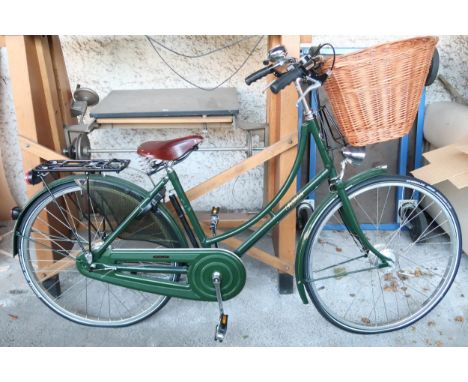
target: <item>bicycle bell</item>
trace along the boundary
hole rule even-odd
[[[277,45],[269,50],[268,55],[268,61],[272,63],[275,63],[285,59],[287,56],[287,52],[284,46],[282,45]]]

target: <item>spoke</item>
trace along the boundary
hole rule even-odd
[[[110,292],[114,297],[127,311],[131,316],[131,313],[127,306],[117,297],[119,296],[116,296],[110,289]],[[121,314],[121,319],[123,319],[123,317]]]
[[[412,263],[413,264],[418,266],[428,271],[429,271],[431,276],[433,275],[438,276],[442,278],[444,278],[444,276],[438,273],[434,272],[430,269],[423,265],[403,255],[400,255],[400,257],[401,257],[407,261]]]
[[[85,239],[76,232],[73,232],[73,230],[70,226],[66,224],[54,214],[45,207],[44,206],[44,211],[45,211],[53,217],[54,217],[56,221],[60,223],[65,227],[69,229],[75,236],[77,240],[77,243],[81,243],[79,240],[79,238],[83,239],[85,242]],[[68,224],[68,221],[67,222]]]
[[[46,248],[47,250],[57,254],[63,257],[74,257],[67,254],[65,254],[61,251],[54,249],[51,247],[45,245],[29,237],[30,238],[26,238],[26,239],[31,241],[42,247]],[[38,262],[39,261],[46,261],[44,260],[34,260],[34,261]],[[29,258],[29,262],[32,262],[33,260]],[[34,250],[37,251],[36,247]],[[66,252],[68,252],[67,250]]]
[[[370,223],[376,228],[378,228],[377,226],[367,212],[368,211],[365,211],[361,204],[360,204],[357,199],[358,198],[354,199],[359,207],[364,213],[368,218]]]
[[[387,307],[385,302],[385,298],[383,289],[380,277],[378,277],[380,287],[382,298],[382,299],[384,306],[385,313],[387,321],[388,323],[389,319],[388,316]],[[376,273],[379,274],[379,272]]]
[[[51,191],[48,187],[46,183],[44,183],[55,204],[59,209],[59,210],[61,213],[63,218],[69,225],[68,227],[72,232],[75,236],[78,241],[78,243],[82,248],[84,252],[84,248],[79,240],[76,230],[73,230],[73,227],[72,229],[68,220],[64,214],[62,208],[57,201],[57,200]],[[43,208],[46,210],[47,212],[47,208]],[[58,219],[55,217],[57,220],[61,220],[59,219]],[[64,223],[63,224],[66,226]]]
[[[335,264],[318,270],[312,272],[315,273],[330,269],[340,265],[348,263],[362,258],[366,257],[366,255],[363,255],[338,263]]]
[[[38,231],[34,229],[32,229],[33,234],[34,233],[37,233],[41,235],[46,238],[46,240],[56,244],[59,248],[65,252],[68,252],[68,250],[66,249],[56,241],[49,238],[44,234],[40,231]],[[37,243],[37,240],[41,240],[38,238],[36,240]],[[33,238],[32,240],[34,240]]]
[[[38,220],[49,227],[51,229],[58,233],[59,235],[63,235],[63,237],[68,237],[64,235],[53,226],[43,219],[38,215],[37,215],[36,219]],[[47,212],[47,208],[44,208],[45,212],[53,216],[55,220],[61,223],[62,225],[71,230],[71,228],[67,226],[53,214],[48,211]],[[84,240],[84,238],[80,236],[83,240]]]
[[[427,206],[423,209],[422,210],[420,209],[418,213],[414,216],[411,215],[417,210],[419,205],[424,198],[426,196],[424,195],[420,202],[418,204],[413,210],[400,224],[400,228],[393,233],[390,238],[387,242],[386,244],[386,248],[389,248],[389,246],[396,236],[400,234],[401,230],[412,220],[416,217],[418,216],[435,203],[431,201],[431,204]]]

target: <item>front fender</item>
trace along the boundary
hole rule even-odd
[[[338,196],[336,192],[330,192],[326,199],[321,202],[312,215],[306,224],[297,245],[296,253],[295,270],[297,288],[300,296],[304,304],[308,303],[307,295],[305,290],[304,281],[304,259],[312,232],[317,222],[323,211],[338,199]],[[346,191],[353,187],[360,183],[372,178],[386,174],[386,166],[384,167],[379,167],[373,168],[358,174],[345,181],[344,182]]]
[[[145,198],[149,193],[144,189],[139,186],[124,179],[111,176],[90,175],[89,178],[91,180],[95,179],[119,187],[135,194],[143,198]],[[44,188],[31,198],[22,210],[16,221],[14,229],[13,250],[13,256],[18,255],[18,239],[17,241],[18,232],[24,219],[32,205],[44,194],[48,193],[48,189]],[[158,211],[162,217],[169,225],[172,229],[174,235],[187,247],[188,245],[186,238],[179,226],[162,202],[158,207]],[[67,183],[74,182],[78,179],[83,179],[84,175],[76,175],[62,178],[47,184],[50,190]]]

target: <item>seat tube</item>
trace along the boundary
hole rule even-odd
[[[202,246],[206,246],[206,236],[198,220],[187,196],[183,189],[179,179],[176,173],[172,168],[167,168],[167,174],[169,179],[176,193],[187,216],[198,239]]]

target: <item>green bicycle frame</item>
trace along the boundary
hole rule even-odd
[[[282,187],[270,202],[256,215],[244,223],[219,235],[208,237],[205,233],[192,207],[176,173],[171,167],[167,167],[167,174],[156,184],[154,188],[146,197],[114,231],[106,238],[100,247],[92,251],[93,259],[98,260],[106,251],[109,246],[119,235],[148,205],[170,181],[189,220],[201,247],[199,251],[203,252],[203,248],[208,248],[228,238],[239,234],[245,231],[266,216],[270,218],[252,234],[233,252],[240,257],[260,239],[285,216],[294,209],[311,192],[318,188],[323,181],[328,180],[330,184],[330,195],[317,208],[305,229],[305,235],[303,234],[298,244],[296,258],[296,280],[301,297],[306,304],[307,302],[303,288],[303,260],[305,249],[311,230],[311,222],[315,222],[326,205],[339,198],[342,203],[342,220],[350,232],[357,237],[364,249],[373,252],[381,261],[381,267],[389,266],[388,259],[372,246],[361,229],[346,193],[347,189],[360,182],[385,173],[385,167],[380,167],[368,170],[353,177],[346,181],[342,181],[337,175],[336,169],[327,148],[321,138],[315,117],[304,123],[301,130],[297,154],[291,172]],[[311,134],[316,144],[317,148],[325,168],[313,179],[304,186],[299,192],[275,212],[274,209],[291,186],[298,173],[305,150]]]

